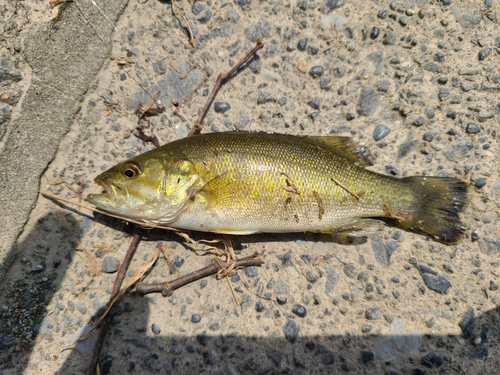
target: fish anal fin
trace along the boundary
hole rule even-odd
[[[385,225],[383,221],[375,219],[369,218],[360,218],[343,224],[342,226],[335,228],[327,232],[336,237],[355,237],[353,238],[366,237],[372,235],[381,231]]]

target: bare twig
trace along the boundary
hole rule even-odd
[[[350,194],[354,197],[359,201],[362,199],[361,197],[352,191],[350,190],[343,184],[339,181],[332,177],[330,179],[336,184]]]
[[[172,294],[172,292],[180,287],[205,277],[215,274],[225,267],[227,262],[223,262],[219,263],[216,263],[173,280],[169,282],[152,284],[141,283],[137,284],[136,293],[143,295],[156,292],[161,292],[163,296],[168,296]],[[259,254],[255,253],[254,255],[237,260],[233,263],[235,268],[241,268],[249,266],[259,266],[264,263]]]
[[[175,1],[176,0],[172,0],[172,3],[173,7],[179,14],[183,19],[185,23],[189,33],[190,41],[191,46],[194,47],[195,43],[193,33],[187,19],[180,10],[177,5]]]
[[[228,72],[224,74],[223,73],[219,74],[215,85],[207,100],[207,101],[201,112],[199,117],[195,124],[189,133],[188,136],[199,134],[201,132],[202,126],[203,121],[219,90],[224,83],[229,79],[240,69],[247,63],[252,59],[256,52],[263,48],[263,43],[259,40],[257,40],[256,46],[242,59]]]
[[[126,273],[128,268],[142,238],[142,234],[140,229],[134,236],[124,259],[120,265],[117,274],[111,295],[109,300],[108,305],[112,304],[114,298],[118,295]],[[98,374],[98,366],[100,354],[104,341],[107,330],[113,316],[113,313],[108,313],[101,322],[101,325],[99,329],[98,334],[93,350],[88,375],[94,375]]]

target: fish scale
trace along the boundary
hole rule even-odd
[[[210,160],[211,167],[208,173],[201,167],[197,171],[204,180],[211,181],[219,188],[216,192],[211,187],[208,196],[208,208],[202,203],[196,202],[184,212],[176,223],[182,227],[197,227],[216,232],[222,231],[228,227],[233,228],[233,232],[242,231],[261,232],[265,230],[275,232],[318,231],[328,231],[364,216],[384,216],[382,208],[383,202],[387,201],[381,189],[374,188],[382,182],[375,180],[372,173],[311,144],[306,142],[288,142],[286,136],[265,134],[260,137],[255,137],[250,134],[243,140],[239,134],[226,133],[222,138],[207,137],[201,142],[181,148],[182,154],[195,165],[202,165],[204,160]],[[330,176],[342,181],[350,190],[357,191],[366,190],[365,197],[359,201],[351,194],[331,180]],[[393,190],[405,189],[407,194],[412,194],[401,182],[400,186],[388,185],[389,194],[394,194]],[[320,205],[317,196],[319,196],[325,214],[319,215]],[[287,186],[286,180],[295,187]],[[379,197],[373,191],[380,191]]]
[[[464,231],[458,216],[467,199],[467,185],[457,179],[415,176],[401,179],[376,173],[365,168],[368,164],[365,156],[349,137],[304,137],[264,133],[224,132],[200,135],[179,140],[120,163],[96,178],[96,182],[106,189],[106,194],[88,196],[90,202],[103,209],[146,222],[184,229],[234,234],[248,234],[260,232],[315,232],[365,234],[378,229],[379,225],[375,225],[374,218],[391,218],[405,228],[432,235],[442,242],[455,242]],[[130,178],[124,174],[132,175],[132,170],[138,173]]]

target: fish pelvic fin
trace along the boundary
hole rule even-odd
[[[443,243],[456,243],[461,239],[465,231],[465,227],[459,218],[459,214],[468,200],[468,184],[463,181],[454,178],[442,177],[432,177],[412,176],[404,179],[413,187],[416,199],[410,210],[410,215],[405,215],[404,220],[400,221],[400,225],[406,228],[419,233],[426,234]]]

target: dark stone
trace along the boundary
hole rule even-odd
[[[400,145],[398,152],[398,158],[402,158],[406,156],[417,147],[418,143],[418,140],[413,140],[404,143]]]
[[[481,337],[482,343],[484,343],[488,342],[492,333],[492,329],[491,325],[487,323],[483,323],[481,331]]]
[[[370,34],[370,38],[373,39],[377,39],[380,33],[380,29],[377,27],[373,27]]]
[[[368,320],[380,320],[382,317],[382,315],[379,307],[378,306],[374,306],[367,309],[366,308],[365,314],[365,318]]]
[[[463,14],[460,23],[464,28],[470,28],[480,23],[481,19],[481,17],[480,15],[468,14]]]
[[[394,45],[396,42],[396,38],[393,32],[389,30],[386,30],[384,37],[383,44],[388,45]]]
[[[438,354],[433,352],[424,356],[421,361],[421,364],[429,368],[435,368],[440,367],[443,363],[443,358]]]
[[[441,77],[437,79],[437,82],[442,85],[443,85],[447,84],[448,80],[448,78],[446,77]]]
[[[480,126],[473,122],[469,122],[471,123],[468,123],[466,129],[467,133],[472,134],[476,134],[480,132],[481,131]]]
[[[303,318],[307,315],[307,311],[305,307],[299,304],[295,304],[292,308],[292,313],[293,313],[299,317]]]
[[[381,19],[385,19],[387,17],[388,13],[388,11],[386,10],[382,10],[378,12],[377,17]]]
[[[345,75],[346,71],[346,69],[344,68],[338,67],[333,70],[333,75],[337,78],[341,78]]]
[[[485,361],[488,357],[489,351],[488,353],[488,348],[485,344],[481,344],[474,348],[471,354],[471,357],[475,359],[479,359]]]
[[[367,58],[373,63],[375,67],[375,71],[373,74],[376,76],[380,75],[382,71],[383,67],[383,60],[384,54],[382,50],[377,50],[367,55]]]
[[[201,333],[197,335],[196,334],[196,339],[200,345],[205,346],[207,345],[210,338],[206,333],[205,331]]]
[[[471,306],[467,310],[459,323],[459,325],[462,331],[463,336],[467,339],[471,338],[474,332],[476,319],[475,320],[474,310]]]
[[[113,364],[114,356],[108,355],[106,355],[100,362],[101,373],[104,375],[112,374],[112,368]]]
[[[297,44],[297,49],[302,52],[306,50],[307,45],[308,41],[308,38],[303,38],[299,40]]]
[[[339,7],[344,4],[344,1],[342,0],[326,0],[321,8],[321,13],[326,14],[327,14],[331,12],[335,9]]]
[[[474,148],[474,146],[472,142],[468,141],[466,142],[459,142],[451,146],[446,147],[443,151],[443,155],[449,160],[452,161],[456,161],[462,159],[467,156],[470,150]]]
[[[0,82],[7,81],[7,80],[11,81],[16,82],[20,81],[22,78],[22,76],[19,70],[15,69],[11,63],[9,61],[0,59]]]
[[[434,54],[433,59],[434,61],[439,62],[443,62],[445,60],[445,56],[443,52],[438,52]]]
[[[259,312],[259,313],[265,310],[265,306],[263,302],[259,301],[258,301],[255,306],[257,312]]]
[[[425,118],[423,116],[419,116],[413,123],[413,125],[419,127],[425,124]]]
[[[379,96],[377,92],[372,88],[366,86],[362,88],[358,103],[357,108],[358,113],[362,116],[369,117],[373,115],[376,111],[379,105]]]
[[[200,3],[194,3],[192,7],[192,13],[195,15],[199,15],[205,8],[205,6]]]
[[[318,78],[322,76],[323,76],[324,72],[324,68],[321,66],[313,66],[309,71],[309,75],[310,75],[314,78]]]
[[[276,299],[276,301],[279,305],[283,305],[286,304],[287,300],[287,297],[282,296],[278,296]]]
[[[432,62],[423,66],[424,69],[428,71],[436,73],[440,73],[442,70],[441,66],[438,64],[434,62]]]
[[[477,178],[473,180],[473,181],[476,187],[481,188],[485,186],[487,182],[487,179],[485,178]]]
[[[425,141],[430,142],[433,140],[436,135],[436,133],[434,132],[426,132],[425,134],[424,132],[423,138]]]
[[[211,19],[213,14],[212,13],[210,10],[206,10],[202,16],[202,17],[199,18],[198,21],[203,24],[207,24]]]
[[[343,270],[346,276],[350,278],[356,278],[358,272],[355,266],[351,264],[348,264],[344,266]]]
[[[192,314],[191,318],[191,322],[194,323],[199,323],[201,320],[201,316],[198,314]]]
[[[373,352],[369,351],[361,351],[361,359],[363,363],[364,364],[365,364],[374,360],[375,357]]]
[[[322,77],[320,81],[320,88],[323,90],[330,90],[331,86],[330,85],[331,81],[331,77]]]
[[[318,97],[314,97],[316,98],[311,99],[307,104],[312,108],[317,110],[320,109],[321,104],[322,100],[322,99]]]
[[[212,352],[208,351],[203,351],[202,354],[204,362],[204,364],[208,365],[212,365],[216,364],[216,358]]]
[[[249,5],[251,2],[251,0],[235,0],[235,4],[236,4],[242,7],[246,5]]]
[[[255,266],[248,266],[250,267],[245,267],[244,272],[245,270],[245,274],[249,277],[256,277],[258,274],[258,268]]]
[[[317,47],[313,46],[308,46],[307,50],[308,54],[312,55],[316,55],[319,51],[319,49]]]
[[[451,286],[451,284],[447,276],[443,274],[439,274],[435,271],[428,267],[420,264],[419,269],[424,282],[428,288],[441,294],[446,294],[448,290]]]
[[[283,360],[284,355],[282,352],[275,350],[267,350],[266,353],[267,358],[271,360],[275,365],[277,367],[281,367]]]
[[[457,112],[452,110],[448,110],[446,114],[447,117],[452,119],[456,119],[457,116]]]
[[[383,92],[388,92],[390,86],[390,82],[386,80],[381,80],[376,83],[377,90]]]
[[[113,273],[117,271],[120,265],[120,260],[114,257],[112,257],[108,256],[103,259],[102,266],[102,271],[108,273]]]
[[[159,335],[161,332],[161,328],[155,323],[153,323],[151,327],[152,331],[155,335]]]
[[[283,332],[285,337],[289,342],[293,343],[295,342],[300,330],[300,326],[296,321],[292,320],[288,320],[284,325],[283,328]]]
[[[164,60],[161,60],[153,64],[153,68],[156,73],[159,74],[164,74],[166,71],[166,64]]]
[[[214,109],[216,113],[224,113],[228,111],[231,107],[229,103],[225,102],[215,102],[214,105]]]
[[[333,365],[335,361],[335,357],[333,352],[328,351],[323,355],[322,364],[326,366]]]

